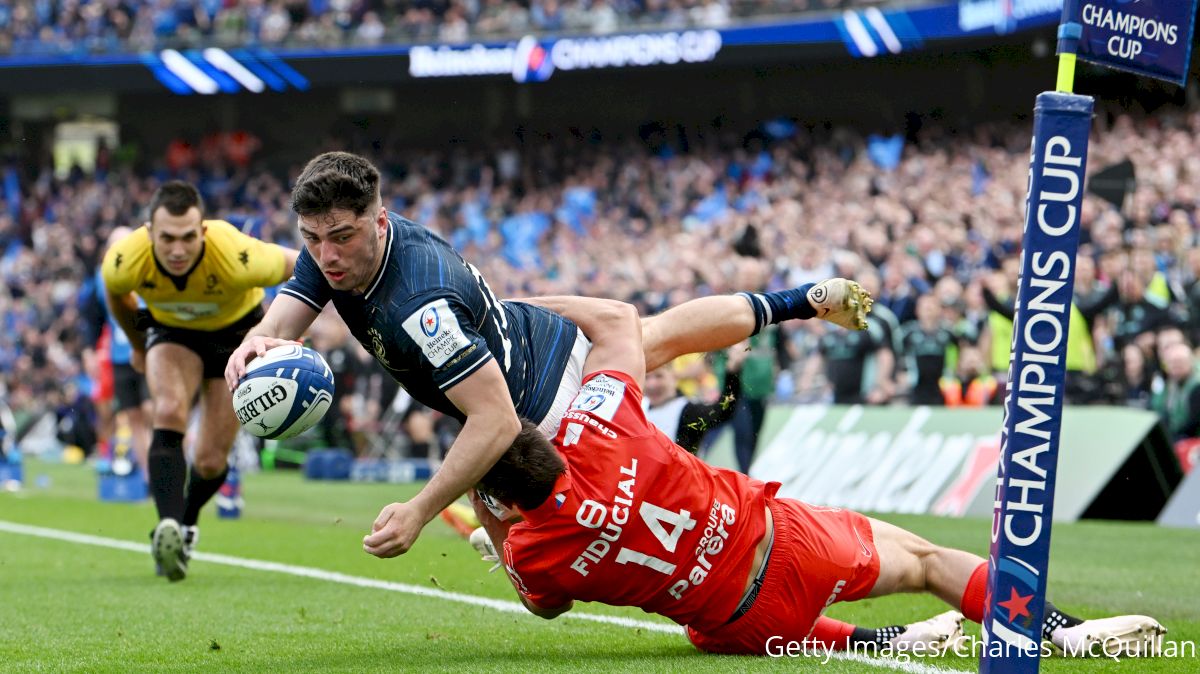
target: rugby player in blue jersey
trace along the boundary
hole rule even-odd
[[[379,171],[364,157],[334,151],[311,159],[297,180],[291,199],[305,245],[291,279],[228,362],[225,376],[233,391],[251,359],[288,340],[298,339],[330,300],[357,339],[417,401],[465,422],[439,471],[412,501],[385,506],[364,541],[364,551],[380,557],[393,557],[407,552],[427,522],[480,480],[521,431],[521,417],[535,421],[550,436],[581,386],[583,363],[591,344],[573,323],[546,308],[527,302],[498,300],[476,268],[430,230],[387,211],[381,200]],[[819,317],[848,328],[863,330],[871,299],[855,282],[832,278],[822,283],[774,293],[732,295],[697,299],[646,320],[642,329],[647,367],[655,368],[682,354],[725,348],[744,339],[765,325],[789,319]]]

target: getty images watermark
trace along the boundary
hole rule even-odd
[[[921,642],[901,645],[885,644],[880,646],[861,643],[854,644],[848,649],[834,649],[823,643],[811,639],[789,640],[781,636],[771,636],[766,643],[765,654],[770,657],[819,658],[822,665],[828,664],[836,653],[891,659],[901,662],[907,662],[915,658],[933,657],[947,655],[977,659],[988,649],[990,655],[997,656],[1014,652],[1004,650],[1017,648],[996,639],[986,644],[980,637],[965,636],[948,645],[938,646]],[[1197,647],[1194,641],[1158,641],[1141,645],[1144,650],[1131,653],[1131,644],[1126,640],[1111,638],[1102,642],[1097,641],[1086,644],[1068,645],[1068,649],[1063,651],[1045,641],[1040,643],[1040,657],[1047,658],[1061,653],[1069,657],[1107,658],[1118,661],[1124,658],[1160,657],[1197,659]]]

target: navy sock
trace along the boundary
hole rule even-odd
[[[160,519],[169,518],[181,520],[184,509],[184,490],[187,472],[187,466],[183,451],[183,434],[175,431],[163,429],[154,429],[151,443],[148,454],[148,468],[150,487]]]
[[[816,317],[816,309],[810,305],[807,299],[807,292],[816,284],[805,284],[796,288],[782,291],[763,293],[738,292],[750,303],[755,315],[755,327],[752,334],[758,334],[765,325],[778,323],[792,319],[810,319]]]

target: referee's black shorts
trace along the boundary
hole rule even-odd
[[[169,343],[177,344],[197,354],[203,362],[203,379],[222,379],[229,358],[241,343],[248,332],[262,320],[264,313],[260,305],[229,326],[211,331],[194,330],[171,326],[164,326],[155,321],[148,311],[139,313],[139,328],[145,325],[147,353],[158,344]]]

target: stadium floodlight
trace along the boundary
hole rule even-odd
[[[1079,227],[1093,99],[1073,93],[1076,55],[1105,65],[1181,83],[1186,76],[1197,0],[1082,0],[1066,0],[1058,33],[1059,70],[1056,91],[1039,94],[1036,103],[1024,231],[992,527],[980,671],[989,674],[1036,674],[1042,653],[1042,631],[1067,350]]]

